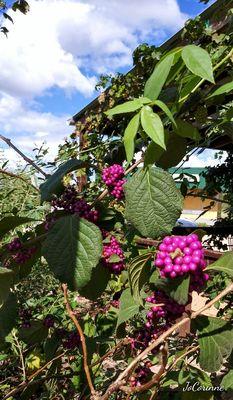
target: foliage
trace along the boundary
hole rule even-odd
[[[230,100],[232,75],[231,70],[232,49],[230,32],[216,33],[198,20],[186,25],[180,45],[172,50],[141,45],[133,54],[135,68],[125,76],[120,74],[115,77],[102,77],[102,86],[108,88],[98,97],[98,107],[87,111],[77,123],[76,132],[60,149],[55,169],[49,176],[46,169],[43,180],[40,173],[11,173],[4,165],[1,174],[3,181],[1,232],[4,237],[1,250],[0,286],[1,290],[0,327],[1,363],[7,369],[1,387],[4,396],[26,399],[60,398],[101,399],[150,398],[155,390],[162,400],[168,399],[166,389],[169,385],[178,392],[189,382],[212,386],[225,382],[226,388],[230,387],[232,352],[231,304],[232,296],[232,252],[224,254],[218,261],[207,267],[204,258],[206,250],[196,234],[180,237],[174,235],[174,226],[182,211],[183,196],[168,168],[180,162],[191,151],[211,144],[216,137],[225,135],[224,125],[231,122]],[[229,180],[217,180],[211,189],[218,190],[217,185],[226,185],[226,202],[231,203]],[[211,308],[212,302],[205,307],[215,315],[204,315],[203,304],[217,297],[216,308]],[[198,311],[193,311],[194,290],[198,292]],[[16,184],[12,194],[10,186],[13,178]],[[223,364],[225,368],[219,377],[217,373]],[[182,392],[182,398],[188,398],[189,393]],[[14,192],[12,202],[7,201]]]

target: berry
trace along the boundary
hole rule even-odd
[[[79,346],[80,342],[80,338],[79,334],[75,331],[68,333],[68,334],[66,338],[63,343],[63,347],[67,349],[72,350]]]
[[[102,178],[105,183],[108,187],[111,195],[117,199],[119,200],[123,198],[124,194],[124,190],[123,187],[127,179],[123,179],[124,175],[124,170],[122,166],[118,164],[115,164],[111,166],[103,169],[102,176]]]
[[[46,316],[43,321],[43,325],[48,328],[52,328],[54,326],[55,322],[53,315],[49,314],[47,315]]]
[[[125,267],[124,261],[125,259],[123,251],[120,246],[119,242],[117,240],[114,236],[111,236],[110,239],[109,243],[103,245],[103,265],[109,269],[109,270],[115,274],[120,274],[121,272]],[[118,257],[120,261],[112,262],[111,261],[111,256],[115,256],[114,255]]]
[[[19,238],[14,238],[7,246],[8,250],[13,253],[12,256],[13,261],[17,264],[21,265],[28,261],[36,251],[37,250],[35,246],[34,246],[30,248],[23,248],[23,244]]]
[[[53,199],[51,203],[55,211],[62,209],[72,214],[77,214],[77,215],[90,221],[91,222],[96,223],[98,219],[98,212],[92,209],[92,207],[83,199],[78,198],[78,193],[73,186],[68,186],[60,197],[56,199]],[[55,218],[50,216],[47,220],[45,224],[45,229],[49,229],[54,222],[55,222]]]
[[[174,278],[189,273],[191,274],[191,286],[197,288],[197,285],[201,286],[208,280],[208,276],[205,277],[202,271],[206,265],[204,258],[204,251],[200,242],[196,234],[192,234],[185,237],[179,236],[175,236],[165,237],[159,246],[159,250],[154,261],[155,266],[159,268],[161,278]]]

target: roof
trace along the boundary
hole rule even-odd
[[[223,26],[227,24],[228,21],[223,17],[226,15],[226,10],[231,6],[233,6],[233,0],[218,0],[214,3],[198,16],[207,21],[210,22],[213,16],[217,12],[222,13],[223,19],[220,25],[216,26],[216,30],[222,29]],[[159,48],[163,51],[169,50],[179,45],[181,41],[182,32],[184,28],[179,31],[169,39],[162,44]],[[82,109],[73,116],[70,121],[70,125],[75,125],[76,122],[82,117],[84,113],[90,109],[95,109],[98,105],[98,97],[97,97]],[[130,73],[135,69],[133,68],[127,73]],[[109,90],[111,88],[106,88],[105,92]]]

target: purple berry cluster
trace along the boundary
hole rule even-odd
[[[158,290],[150,296],[146,298],[146,302],[154,304],[151,308],[147,315],[147,321],[145,325],[149,330],[160,318],[166,319],[166,323],[170,323],[182,315],[185,309],[185,306],[179,304],[175,301],[169,297],[163,292]]]
[[[138,387],[145,383],[147,380],[149,375],[151,375],[151,371],[150,368],[152,365],[153,364],[149,361],[146,361],[144,364],[135,369],[134,373],[130,378],[129,380],[131,388],[132,387]]]
[[[103,256],[102,254],[103,260],[103,265],[109,269],[112,273],[116,274],[120,274],[122,270],[124,270],[125,265],[124,262],[124,254],[122,249],[119,243],[115,237],[111,235],[110,239],[110,243],[104,244],[103,249]],[[114,256],[118,256],[119,260],[119,261],[115,262],[111,262],[111,257]]]
[[[47,314],[44,319],[43,321],[43,325],[48,328],[50,328],[54,327],[55,321],[54,316],[50,314]]]
[[[157,254],[155,261],[155,265],[160,269],[160,273],[161,277],[175,278],[175,277],[183,275],[187,273],[192,273],[194,280],[200,281],[200,284],[204,282],[209,278],[208,274],[204,274],[202,270],[206,267],[206,263],[204,259],[204,251],[202,247],[202,244],[196,234],[192,234],[187,236],[169,236],[165,237],[159,247],[159,251]]]
[[[125,185],[126,179],[123,179],[124,175],[124,170],[122,166],[118,164],[115,164],[111,166],[103,169],[102,176],[102,178],[106,185],[108,186],[110,194],[117,199],[120,200],[122,199],[124,195],[124,191],[123,187],[124,183]]]
[[[18,310],[20,311],[18,312],[20,320],[21,320],[21,326],[24,328],[30,328],[31,324],[30,319],[31,321],[32,315],[32,313],[30,309],[27,309],[23,308]]]
[[[70,186],[66,188],[64,192],[59,198],[52,200],[51,204],[54,208],[55,211],[61,209],[65,210],[70,213],[79,215],[79,216],[88,220],[91,222],[96,223],[98,219],[98,211],[92,209],[92,207],[83,199],[78,198],[78,194],[76,190],[73,186]]]
[[[79,346],[80,344],[80,338],[79,334],[75,331],[71,332],[69,332],[66,336],[65,340],[63,341],[63,345],[64,349],[73,350]]]
[[[15,238],[7,245],[7,249],[12,253],[12,258],[17,264],[21,265],[28,261],[36,251],[37,250],[35,246],[33,246],[29,248],[23,248],[23,244],[19,238]]]

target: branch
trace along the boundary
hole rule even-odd
[[[168,358],[168,354],[167,345],[161,349],[161,363],[159,371],[154,375],[150,381],[138,387],[131,388],[127,386],[121,386],[120,389],[121,390],[128,394],[130,394],[139,393],[150,389],[157,383],[158,383],[165,370]]]
[[[6,400],[21,391],[30,384],[30,382],[44,370],[53,362],[62,357],[65,355],[65,351],[64,353],[58,355],[48,362],[34,373],[28,377],[28,379],[19,384],[16,388],[10,391],[2,400]]]
[[[96,393],[93,385],[89,369],[88,363],[88,359],[86,343],[84,334],[83,333],[82,329],[75,315],[74,314],[69,302],[67,290],[67,284],[62,284],[62,288],[64,295],[64,300],[67,312],[69,316],[73,322],[79,334],[81,342],[83,355],[83,359],[84,369],[89,387],[92,395],[95,396]]]
[[[26,371],[24,359],[21,347],[17,337],[15,333],[13,331],[13,336],[15,340],[17,347],[19,351],[19,356],[22,368],[23,376],[23,381],[26,381],[27,377],[26,376]]]
[[[12,143],[10,139],[0,134],[0,139],[1,139],[10,147],[24,159],[27,163],[31,165],[40,173],[45,177],[49,176],[38,166],[38,165],[34,163],[34,161],[29,158],[23,153]]]
[[[24,182],[28,185],[32,186],[36,191],[40,192],[40,190],[29,181],[28,181],[24,178],[21,176],[8,171],[6,171],[0,168],[0,173],[8,176],[14,178],[22,180]]]
[[[217,202],[228,204],[230,204],[229,202],[225,200],[219,199],[218,198],[209,196],[190,193],[188,192],[186,196],[187,197],[191,197],[189,196],[196,197],[206,199],[207,199]]]
[[[209,308],[223,297],[229,293],[233,291],[233,282],[228,287],[223,290],[217,297],[206,304],[206,305],[195,312],[192,313],[190,317],[186,317],[174,325],[166,331],[157,339],[153,342],[142,352],[131,362],[128,366],[118,377],[115,382],[111,385],[102,397],[100,397],[100,400],[107,400],[112,393],[120,388],[124,384],[125,380],[134,367],[143,359],[155,348],[163,342],[167,338],[176,330],[188,322],[192,319],[194,319],[204,311]]]

